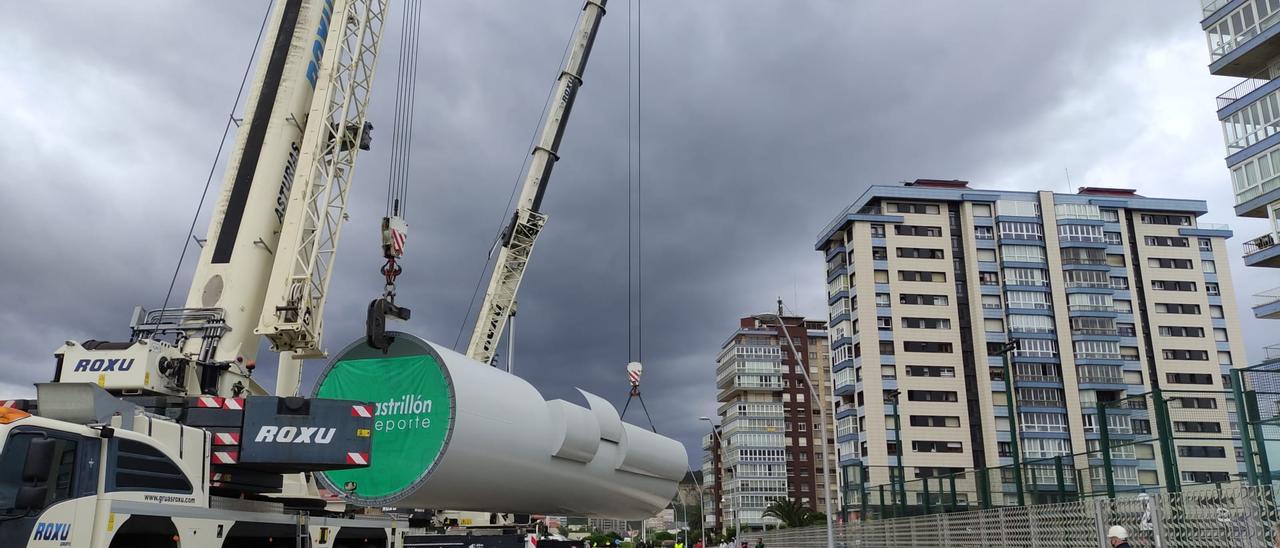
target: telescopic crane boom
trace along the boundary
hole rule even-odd
[[[558,158],[557,152],[578,90],[583,82],[582,75],[608,0],[586,0],[576,26],[568,54],[554,90],[553,97],[532,153],[532,159],[524,178],[512,218],[501,235],[497,257],[467,351],[467,356],[482,363],[491,364],[503,331],[515,304],[516,296],[534,244],[548,217],[539,210],[554,165]]]

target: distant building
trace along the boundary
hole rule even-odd
[[[706,451],[702,468],[704,524],[709,528],[733,527],[738,519],[746,529],[778,524],[775,519],[762,516],[765,508],[775,499],[788,498],[821,512],[828,497],[837,497],[836,486],[824,482],[821,443],[833,443],[833,405],[829,399],[822,405],[828,416],[828,434],[822,435],[818,407],[811,397],[801,368],[807,368],[820,394],[831,394],[827,368],[829,353],[824,322],[783,315],[782,320],[799,353],[798,359],[790,352],[781,326],[769,325],[750,317],[740,319],[738,329],[726,340],[717,359],[718,423],[715,436],[708,434],[702,441]],[[835,467],[835,453],[832,446],[828,466]]]
[[[919,180],[899,186],[873,186],[822,230],[815,247],[825,256],[834,390],[839,399],[836,426],[845,508],[850,517],[860,511],[860,486],[889,484],[901,468],[909,481],[1013,463],[1007,391],[1012,389],[1023,461],[1098,450],[1097,405],[1161,387],[1170,390],[1217,390],[1203,402],[1171,402],[1181,417],[1196,416],[1194,427],[1225,433],[1235,426],[1228,373],[1245,361],[1224,240],[1232,235],[1227,227],[1198,224],[1207,207],[1203,200],[1149,198],[1124,189],[1082,188],[1078,194],[973,189],[962,181]],[[1177,459],[1183,482],[1224,481],[1238,470],[1233,444],[1220,438]],[[1121,489],[1165,484],[1149,443],[1112,451],[1114,480]],[[1093,490],[1103,480],[1101,459],[1069,458],[1070,490],[1075,492],[1077,476]],[[1121,413],[1107,416],[1111,434],[1150,439],[1151,423]],[[1053,466],[1032,465],[1025,483],[1033,487],[1056,485]],[[944,503],[936,483],[931,496],[915,480],[905,504]],[[1003,475],[990,479],[995,504],[1007,504],[1013,480]],[[1011,354],[1013,379],[1005,379],[1000,348],[1013,339],[1021,346]],[[960,484],[958,505],[974,504],[975,483]]]

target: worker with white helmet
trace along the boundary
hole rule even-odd
[[[1128,531],[1122,526],[1118,525],[1114,525],[1109,528],[1107,535],[1109,541],[1109,545],[1113,548],[1130,548],[1130,544],[1127,542],[1128,538]]]

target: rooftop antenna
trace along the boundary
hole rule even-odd
[[[1064,167],[1064,171],[1066,178],[1066,182],[1068,186],[1066,190],[1067,194],[1071,192],[1072,185],[1071,184],[1069,172],[1069,168]]]

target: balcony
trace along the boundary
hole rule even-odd
[[[1078,377],[1078,383],[1083,384],[1117,384],[1121,385],[1126,383],[1123,376],[1095,375],[1082,375]]]
[[[1061,260],[1063,265],[1103,265],[1107,264],[1105,258],[1070,257],[1065,257]]]
[[[1243,243],[1243,256],[1245,264],[1250,266],[1280,267],[1280,246],[1276,246],[1276,237],[1272,234],[1268,233]]]
[[[1103,328],[1074,328],[1070,331],[1073,336],[1089,335],[1100,336],[1119,336],[1118,330],[1114,328],[1109,329]]]
[[[1273,38],[1276,34],[1275,24],[1280,21],[1280,11],[1264,14],[1254,14],[1254,2],[1246,2],[1238,8],[1211,23],[1206,31],[1211,56],[1210,73],[1221,76],[1250,77],[1264,68],[1269,61],[1275,58],[1280,46]]]
[[[1255,317],[1261,319],[1280,319],[1280,286],[1254,295],[1259,299],[1258,303],[1252,307]]]
[[[1207,17],[1212,14],[1223,6],[1229,3],[1232,0],[1202,0],[1203,16]]]

